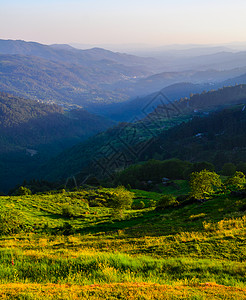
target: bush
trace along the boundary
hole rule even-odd
[[[113,208],[117,210],[122,210],[131,208],[132,203],[134,194],[131,192],[127,190],[122,186],[120,186],[114,189],[111,189],[111,196],[108,203],[108,206]]]
[[[141,202],[132,205],[132,208],[135,209],[141,209],[145,208],[145,203],[143,201],[139,201]]]
[[[15,209],[12,207],[5,208],[5,207],[0,209],[0,234],[3,235],[15,234],[27,229],[28,226],[22,221],[20,220],[23,220],[23,216]]]
[[[25,195],[30,195],[32,194],[31,190],[25,187],[21,186],[14,192],[14,195],[18,196]]]
[[[151,199],[149,202],[149,207],[156,207],[157,203],[155,200]]]
[[[74,217],[74,212],[72,208],[69,204],[63,204],[62,209],[62,213],[61,213],[63,217],[69,218]]]
[[[239,189],[243,189],[245,187],[246,181],[244,173],[237,171],[236,171],[234,175],[226,180],[225,184],[226,188],[231,189],[229,190]]]
[[[159,210],[164,209],[170,207],[172,207],[178,205],[179,203],[173,195],[163,195],[159,200],[157,204],[156,210],[157,209]]]
[[[74,228],[70,223],[66,222],[63,225],[54,229],[54,234],[58,234],[66,236],[71,235],[75,233],[75,229]]]

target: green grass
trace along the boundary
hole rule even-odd
[[[27,285],[34,284],[67,284],[77,286],[96,284],[112,284],[121,283],[132,284],[139,283],[169,285],[169,286],[202,284],[210,282],[229,287],[245,288],[246,282],[245,276],[246,266],[246,218],[243,208],[246,204],[246,199],[235,198],[229,195],[221,195],[202,203],[198,203],[156,211],[154,207],[149,207],[150,200],[157,201],[162,195],[161,193],[132,190],[135,194],[134,204],[143,200],[146,206],[142,209],[133,209],[125,211],[122,216],[116,216],[113,209],[104,207],[89,207],[87,201],[87,191],[67,192],[54,194],[6,197],[0,197],[1,224],[5,224],[8,216],[13,224],[14,216],[20,219],[19,233],[0,236],[0,282],[6,289],[8,284],[15,283]],[[176,181],[181,188],[177,190],[174,186],[163,187],[164,194],[187,193],[188,187],[186,181]],[[63,215],[63,207],[69,207],[73,214],[68,218]],[[69,236],[64,236],[64,228],[73,228]]]

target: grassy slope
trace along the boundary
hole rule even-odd
[[[237,199],[228,195],[213,199],[201,204],[194,204],[179,208],[170,209],[158,212],[148,207],[149,199],[158,200],[161,194],[144,192],[135,190],[135,204],[140,200],[145,202],[147,208],[140,210],[132,210],[125,212],[124,219],[119,220],[109,208],[88,208],[83,200],[85,196],[82,192],[66,193],[54,195],[40,195],[16,197],[1,197],[1,207],[7,207],[21,214],[23,222],[30,225],[32,232],[9,236],[2,236],[0,240],[0,261],[1,265],[0,276],[0,296],[11,299],[17,295],[21,299],[43,299],[44,292],[47,299],[117,299],[214,299],[215,295],[220,299],[245,299],[246,218],[242,208],[246,203],[246,199]],[[66,222],[70,223],[75,229],[75,233],[68,236],[60,235],[58,228]],[[69,204],[73,208],[74,218],[63,218],[61,209]],[[187,189],[186,183],[181,180],[181,192]],[[172,187],[162,188],[167,192],[174,192]]]

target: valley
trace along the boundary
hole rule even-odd
[[[150,56],[115,52],[101,48],[79,49],[67,44],[44,44],[19,40],[0,40],[0,291],[1,299],[147,299],[246,299],[245,266],[246,216],[246,136],[246,75],[245,51],[236,51],[228,47],[189,48],[185,50],[167,49]]]

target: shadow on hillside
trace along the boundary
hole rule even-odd
[[[110,221],[102,222],[93,226],[87,226],[75,231],[78,233],[85,234],[108,233],[118,233],[118,231],[122,231],[129,237],[143,236],[147,235],[156,236],[160,235],[159,230],[155,230],[162,225],[157,222],[162,220],[163,214],[159,212],[155,211],[150,211],[146,212],[143,212],[141,216],[131,217],[133,218],[127,219],[117,220],[117,219]],[[163,234],[168,231],[169,235],[171,228],[165,227],[165,230],[163,230]],[[151,227],[149,223],[154,223],[155,228]]]

